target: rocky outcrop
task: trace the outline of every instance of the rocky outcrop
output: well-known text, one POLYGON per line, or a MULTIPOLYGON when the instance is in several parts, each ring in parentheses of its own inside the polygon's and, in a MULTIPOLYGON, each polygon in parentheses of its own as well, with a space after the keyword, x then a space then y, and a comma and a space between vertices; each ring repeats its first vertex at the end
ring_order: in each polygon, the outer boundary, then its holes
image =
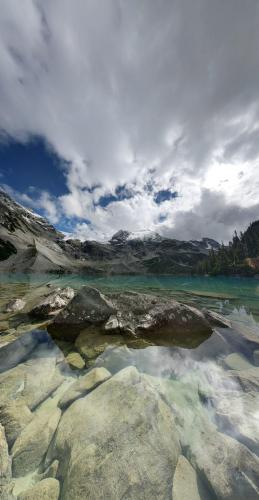
MULTIPOLYGON (((65 309, 55 318, 54 323, 49 326, 49 332, 55 337, 62 337, 68 340, 73 340, 78 336, 78 332, 86 327, 98 326, 98 335, 107 335, 108 343, 111 335, 119 335, 130 340, 138 338, 142 338, 151 344, 170 345, 177 343, 181 345, 195 347, 212 333, 212 327, 202 312, 190 306, 179 303, 174 300, 152 295, 129 292, 104 295, 96 289, 89 287, 83 287, 65 309)), ((89 334, 93 333, 93 328, 89 330, 89 334)), ((105 336, 101 343, 105 344, 105 336)))
POLYGON ((52 448, 52 459, 57 458, 59 462, 59 476, 62 480, 61 498, 65 500, 87 498, 95 499, 110 498, 117 500, 122 498, 137 499, 155 498, 159 500, 170 498, 172 489, 172 478, 180 453, 179 439, 171 410, 152 387, 135 368, 129 367, 115 375, 86 396, 76 401, 65 411, 60 422, 52 448))
POLYGON ((58 289, 51 293, 45 298, 41 301, 30 311, 30 315, 34 317, 40 318, 44 318, 57 315, 63 308, 67 306, 69 302, 73 299, 75 293, 73 289, 69 287, 62 289, 58 289))
POLYGON ((59 408, 63 409, 70 405, 75 400, 84 396, 93 390, 99 385, 109 379, 111 376, 110 372, 104 368, 94 368, 89 372, 85 375, 81 377, 73 384, 69 388, 64 394, 59 403, 59 408))
POLYGON ((53 478, 49 478, 41 481, 22 493, 18 496, 18 500, 58 500, 59 496, 60 488, 59 481, 53 478))

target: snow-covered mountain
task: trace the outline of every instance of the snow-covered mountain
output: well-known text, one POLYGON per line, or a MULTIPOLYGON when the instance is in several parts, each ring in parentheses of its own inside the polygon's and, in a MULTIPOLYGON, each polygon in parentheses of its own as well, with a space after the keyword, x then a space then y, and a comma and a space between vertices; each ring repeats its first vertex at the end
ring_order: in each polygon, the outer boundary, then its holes
POLYGON ((67 239, 43 218, 15 202, 9 195, 4 192, 0 191, 0 271, 7 271, 56 272, 54 271, 117 274, 169 274, 188 273, 193 270, 198 262, 208 255, 210 248, 218 249, 219 245, 216 241, 206 238, 199 241, 181 241, 162 237, 156 232, 145 230, 132 232, 121 230, 114 234, 110 241, 105 243, 67 239))

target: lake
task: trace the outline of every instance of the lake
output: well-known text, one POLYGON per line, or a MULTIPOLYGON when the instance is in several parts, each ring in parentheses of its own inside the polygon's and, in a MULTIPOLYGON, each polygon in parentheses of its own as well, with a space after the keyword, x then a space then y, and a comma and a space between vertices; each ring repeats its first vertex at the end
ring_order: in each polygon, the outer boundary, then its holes
POLYGON ((257 279, 214 277, 129 276, 89 277, 69 275, 59 276, 6 274, 1 276, 0 295, 0 307, 13 298, 30 297, 47 284, 62 288, 68 286, 78 290, 84 285, 94 286, 104 293, 132 291, 169 297, 200 309, 207 308, 220 314, 232 324, 227 328, 215 326, 212 334, 197 346, 173 343, 169 346, 134 346, 107 340, 105 345, 82 371, 74 371, 64 360, 72 347, 50 339, 47 324, 38 325, 19 313, 12 315, 1 314, 0 322, 4 327, 1 334, 0 369, 0 422, 11 419, 10 403, 7 410, 3 404, 8 398, 14 401, 23 416, 20 420, 12 415, 12 426, 16 429, 14 438, 9 428, 9 452, 13 457, 14 494, 18 495, 37 484, 51 464, 58 462, 55 472, 48 473, 43 477, 56 477, 60 485, 60 498, 98 498, 98 484, 100 489, 99 498, 104 498, 102 491, 107 491, 106 498, 146 498, 185 499, 185 483, 193 485, 193 500, 252 499, 259 498, 259 285, 257 279), (60 409, 60 402, 73 383, 95 368, 106 370, 113 376, 87 395, 83 391, 79 400, 60 409), (39 438, 40 430, 51 418, 55 424, 39 438), (114 473, 115 487, 107 477, 114 473), (35 447, 41 449, 42 453, 32 452, 35 447), (169 431, 171 424, 173 418, 173 436, 169 431), (163 438, 163 426, 169 440, 163 438), (163 479, 163 485, 158 480, 159 474, 163 479), (155 458, 154 463, 149 456, 153 453, 155 458), (131 453, 135 458, 135 462, 130 460, 131 453))

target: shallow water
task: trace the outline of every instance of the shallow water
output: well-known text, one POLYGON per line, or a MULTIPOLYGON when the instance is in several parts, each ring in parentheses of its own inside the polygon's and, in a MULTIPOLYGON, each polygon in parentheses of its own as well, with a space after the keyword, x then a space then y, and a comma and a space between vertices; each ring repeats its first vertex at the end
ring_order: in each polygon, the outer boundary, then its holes
MULTIPOLYGON (((95 359, 93 366, 104 367, 114 374, 126 367, 133 366, 143 373, 169 406, 174 417, 181 445, 181 452, 190 462, 197 474, 196 479, 201 500, 225 499, 234 500, 259 498, 259 355, 259 296, 259 283, 256 279, 234 278, 196 278, 160 276, 154 277, 141 276, 87 277, 71 276, 5 275, 1 277, 0 298, 0 307, 11 298, 34 292, 39 287, 47 283, 63 287, 68 285, 77 289, 86 283, 95 286, 104 291, 130 290, 167 295, 200 308, 205 307, 218 311, 232 321, 232 328, 216 328, 210 337, 194 349, 176 346, 164 347, 130 348, 126 345, 108 345, 102 354, 95 359), (221 462, 226 463, 222 470, 221 462)), ((1 373, 0 378, 9 374, 7 370, 22 366, 25 360, 30 364, 37 358, 38 370, 43 359, 59 358, 59 362, 64 358, 44 328, 19 337, 15 344, 0 349, 1 373), (20 337, 25 347, 26 356, 21 356, 20 337)), ((16 494, 39 480, 36 469, 14 479, 16 494)), ((60 498, 71 498, 70 484, 73 478, 68 480, 58 472, 61 488, 60 498)), ((67 386, 79 375, 61 361, 61 369, 67 386)), ((45 404, 56 404, 60 393, 55 391, 36 405, 32 412, 38 411, 45 404)), ((39 375, 32 384, 33 397, 37 400, 37 390, 41 395, 42 381, 39 375)), ((173 472, 164 498, 172 499, 173 472)), ((37 468, 39 474, 46 465, 46 456, 37 468)), ((100 463, 96 469, 96 482, 100 481, 100 463)), ((95 474, 93 470, 85 481, 94 481, 95 474)), ((150 425, 154 425, 155 414, 150 413, 150 425)), ((81 435, 82 443, 92 437, 81 435)), ((135 498, 147 498, 138 491, 135 498)), ((98 498, 93 491, 87 498, 98 498)), ((114 423, 115 428, 123 424, 119 420, 114 423)), ((84 450, 77 442, 78 453, 84 450)), ((134 498, 127 493, 122 498, 134 498)), ((106 419, 109 412, 106 407, 105 411, 106 419)), ((135 412, 134 406, 129 410, 135 412)))

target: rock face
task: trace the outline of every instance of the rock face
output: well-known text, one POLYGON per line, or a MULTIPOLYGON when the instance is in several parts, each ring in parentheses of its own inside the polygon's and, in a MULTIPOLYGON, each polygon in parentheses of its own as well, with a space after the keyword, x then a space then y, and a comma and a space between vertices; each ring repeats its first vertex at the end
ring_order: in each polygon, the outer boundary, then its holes
POLYGON ((49 478, 41 481, 23 493, 18 496, 18 500, 58 500, 60 488, 59 483, 60 482, 53 478, 49 478))
POLYGON ((25 428, 21 433, 15 442, 12 449, 13 465, 13 475, 16 477, 23 476, 30 472, 35 471, 42 461, 48 449, 50 443, 58 424, 62 412, 57 408, 43 408, 38 411, 33 419, 25 428))
POLYGON ((30 311, 30 315, 35 317, 42 318, 53 316, 59 313, 73 298, 75 293, 73 289, 69 287, 63 289, 59 289, 55 291, 50 294, 36 306, 30 311))
POLYGON ((60 401, 59 400, 59 405, 61 409, 65 408, 78 398, 82 397, 90 392, 94 389, 99 385, 109 379, 111 376, 110 372, 104 368, 94 368, 89 372, 85 375, 81 377, 73 384, 69 388, 64 394, 60 401))
POLYGON ((63 481, 61 496, 64 500, 88 498, 94 499, 107 498, 118 500, 122 498, 137 499, 155 498, 161 500, 171 496, 173 474, 180 453, 180 449, 177 432, 171 410, 167 405, 135 368, 129 367, 116 375, 83 398, 74 402, 63 414, 52 448, 52 459, 57 458, 60 462, 58 475, 63 481))
POLYGON ((190 346, 195 347, 212 333, 212 328, 202 312, 190 306, 185 305, 172 300, 151 295, 128 292, 116 294, 110 294, 105 296, 95 289, 90 287, 83 287, 69 304, 55 319, 53 324, 49 326, 49 332, 55 337, 62 337, 69 341, 75 339, 79 331, 86 327, 98 326, 100 335, 104 336, 101 343, 105 345, 105 335, 120 335, 130 339, 143 338, 152 344, 165 345, 182 342, 183 346, 190 346))

